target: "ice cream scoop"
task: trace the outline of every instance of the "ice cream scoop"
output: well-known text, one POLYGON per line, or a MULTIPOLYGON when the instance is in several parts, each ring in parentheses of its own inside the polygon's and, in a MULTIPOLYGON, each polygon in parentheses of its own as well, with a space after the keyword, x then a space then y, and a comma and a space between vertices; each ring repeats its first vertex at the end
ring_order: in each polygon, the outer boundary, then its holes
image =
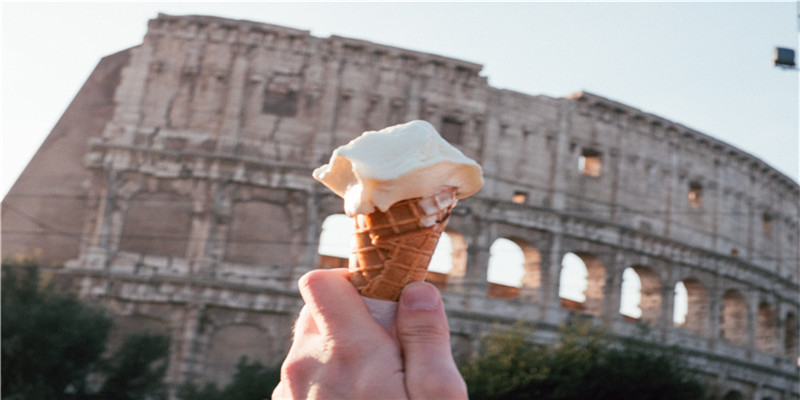
POLYGON ((456 202, 477 192, 483 184, 482 170, 479 164, 445 141, 431 124, 425 121, 416 120, 377 131, 369 131, 334 151, 329 163, 315 170, 312 176, 343 198, 345 212, 355 219, 355 244, 349 263, 350 279, 364 299, 370 312, 389 332, 393 332, 394 311, 403 287, 410 282, 424 280, 430 260, 456 202))
POLYGON ((480 165, 444 140, 430 122, 416 120, 407 123, 390 127, 377 131, 368 131, 349 143, 334 150, 329 163, 318 168, 312 173, 314 177, 344 199, 345 213, 352 217, 358 214, 368 214, 377 209, 385 212, 393 204, 401 200, 429 196, 436 193, 442 186, 456 187, 456 197, 462 199, 475 193, 483 186, 482 170, 480 165))

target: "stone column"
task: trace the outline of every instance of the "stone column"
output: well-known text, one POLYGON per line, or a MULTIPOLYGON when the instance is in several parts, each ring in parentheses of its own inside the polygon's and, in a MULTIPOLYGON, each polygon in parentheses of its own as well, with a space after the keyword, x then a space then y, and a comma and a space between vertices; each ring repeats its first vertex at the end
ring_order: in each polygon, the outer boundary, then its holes
POLYGON ((674 317, 675 288, 676 282, 674 282, 673 274, 674 268, 665 265, 669 270, 668 278, 666 284, 662 284, 661 289, 661 298, 660 313, 658 323, 658 329, 661 335, 661 339, 663 343, 668 343, 669 337, 674 325, 673 321, 674 317))
POLYGON ((716 275, 711 288, 708 288, 708 303, 709 309, 708 316, 709 320, 707 325, 709 329, 706 333, 708 348, 712 352, 716 350, 717 344, 721 338, 720 334, 721 322, 722 294, 721 281, 719 276, 716 275))
POLYGON ((249 63, 244 52, 244 45, 234 46, 233 53, 234 58, 232 67, 227 78, 229 82, 229 87, 227 101, 221 123, 221 131, 224 136, 237 137, 241 130, 241 119, 246 98, 244 87, 248 80, 247 73, 249 63))
MULTIPOLYGON (((598 261, 602 262, 605 273, 605 281, 603 291, 603 296, 602 315, 605 324, 610 326, 615 321, 620 319, 621 291, 622 275, 626 266, 625 256, 621 252, 617 252, 612 256, 608 256, 598 257, 598 261)), ((587 279, 592 279, 591 272, 591 268, 586 268, 590 270, 587 279)), ((589 297, 587 294, 587 309, 589 309, 589 297)))
POLYGON ((491 243, 492 236, 488 228, 488 223, 478 216, 473 214, 471 217, 473 220, 472 226, 476 229, 470 234, 471 239, 469 244, 466 273, 464 278, 465 288, 465 294, 468 299, 473 297, 482 298, 486 297, 488 289, 487 275, 489 258, 490 258, 489 247, 491 243))
POLYGON ((205 354, 205 349, 199 348, 199 340, 202 335, 203 327, 203 322, 206 312, 206 304, 202 303, 190 303, 185 305, 181 323, 174 335, 172 339, 171 352, 166 380, 170 382, 184 382, 193 380, 199 377, 202 368, 200 355, 205 354))
POLYGON ((540 284, 537 302, 541 305, 543 313, 548 306, 559 304, 558 294, 560 270, 563 256, 562 243, 561 244, 562 237, 560 233, 551 232, 551 236, 547 248, 541 249, 540 284))
POLYGON ((562 248, 562 234, 558 232, 553 232, 549 249, 542 252, 542 268, 541 272, 542 276, 541 287, 539 298, 542 320, 548 320, 548 309, 560 309, 559 287, 560 289, 560 275, 562 267, 562 259, 564 255, 564 251, 562 248))

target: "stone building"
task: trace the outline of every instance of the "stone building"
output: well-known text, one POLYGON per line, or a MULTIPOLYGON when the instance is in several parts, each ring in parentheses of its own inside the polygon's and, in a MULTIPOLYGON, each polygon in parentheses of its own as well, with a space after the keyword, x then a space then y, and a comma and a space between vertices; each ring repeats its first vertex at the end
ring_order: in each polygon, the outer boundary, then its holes
POLYGON ((301 305, 295 279, 313 267, 338 265, 341 260, 317 252, 326 218, 342 214, 342 201, 310 177, 312 169, 326 162, 332 150, 363 132, 414 119, 432 121, 445 138, 484 166, 486 184, 479 194, 459 203, 447 232, 452 251, 452 267, 430 276, 442 289, 451 324, 454 350, 459 359, 473 355, 481 337, 494 322, 537 321, 536 341, 553 340, 557 327, 572 315, 585 315, 621 337, 635 335, 639 321, 651 325, 647 338, 657 345, 678 345, 695 370, 711 383, 719 399, 799 399, 798 361, 800 186, 749 153, 687 127, 586 91, 563 98, 536 96, 490 87, 478 64, 337 36, 317 38, 305 31, 260 23, 205 16, 157 16, 140 45, 103 58, 2 203, 2 254, 35 253, 44 264, 61 266, 59 275, 82 296, 110 307, 118 318, 114 344, 123 330, 151 329, 172 337, 169 378, 173 384, 189 379, 225 382, 241 355, 270 364, 279 362, 288 350, 291 324, 301 305), (516 285, 488 282, 492 244, 502 237, 519 246, 524 272, 516 285), (568 256, 581 258, 586 276, 582 300, 560 297, 562 262, 568 256), (641 282, 638 317, 621 315, 623 272, 632 270, 641 282), (673 322, 677 286, 685 292, 686 320, 673 322))

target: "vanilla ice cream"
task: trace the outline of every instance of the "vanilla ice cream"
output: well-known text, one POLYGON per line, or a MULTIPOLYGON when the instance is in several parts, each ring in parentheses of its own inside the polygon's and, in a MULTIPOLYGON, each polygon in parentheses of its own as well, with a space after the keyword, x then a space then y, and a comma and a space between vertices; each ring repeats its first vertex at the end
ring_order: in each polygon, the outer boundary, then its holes
POLYGON ((431 124, 425 121, 417 120, 386 128, 379 131, 369 131, 334 151, 329 163, 318 168, 313 173, 313 177, 324 184, 344 199, 344 208, 347 215, 369 214, 375 210, 385 211, 393 204, 401 200, 434 195, 444 186, 456 187, 456 197, 461 199, 476 193, 483 185, 482 169, 479 164, 445 141, 431 124))

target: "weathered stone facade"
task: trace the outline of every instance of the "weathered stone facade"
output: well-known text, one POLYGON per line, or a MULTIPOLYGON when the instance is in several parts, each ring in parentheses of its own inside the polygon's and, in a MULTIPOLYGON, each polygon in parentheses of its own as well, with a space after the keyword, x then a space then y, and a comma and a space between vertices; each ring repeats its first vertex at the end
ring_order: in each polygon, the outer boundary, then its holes
POLYGON ((280 361, 290 345, 290 326, 302 303, 296 291, 296 278, 330 259, 316 253, 324 219, 342 212, 342 201, 310 177, 313 168, 327 161, 331 150, 363 132, 414 119, 430 120, 450 142, 483 165, 487 184, 478 195, 460 202, 447 230, 453 244, 453 268, 445 275, 435 275, 448 309, 455 353, 461 358, 474 354, 479 339, 494 322, 535 321, 541 327, 536 340, 553 340, 556 327, 572 315, 584 313, 622 337, 636 334, 638 326, 619 313, 623 270, 633 267, 642 282, 641 320, 653 326, 647 337, 656 344, 680 346, 695 369, 712 382, 720 398, 800 399, 797 368, 800 265, 798 249, 800 186, 759 159, 718 140, 668 120, 587 92, 559 99, 491 88, 476 64, 342 37, 317 38, 304 31, 259 23, 211 17, 161 15, 150 22, 143 44, 103 59, 3 203, 3 255, 34 252, 46 263, 65 266, 60 273, 82 296, 108 305, 117 313, 119 329, 154 329, 172 336, 169 381, 192 379, 225 381, 241 354, 270 364, 280 361), (519 289, 487 283, 490 245, 498 238, 508 238, 523 249, 525 272, 519 289), (562 260, 570 252, 583 259, 588 273, 585 302, 571 303, 558 298, 562 260), (685 324, 673 324, 674 288, 681 281, 687 289, 688 311, 685 324))

